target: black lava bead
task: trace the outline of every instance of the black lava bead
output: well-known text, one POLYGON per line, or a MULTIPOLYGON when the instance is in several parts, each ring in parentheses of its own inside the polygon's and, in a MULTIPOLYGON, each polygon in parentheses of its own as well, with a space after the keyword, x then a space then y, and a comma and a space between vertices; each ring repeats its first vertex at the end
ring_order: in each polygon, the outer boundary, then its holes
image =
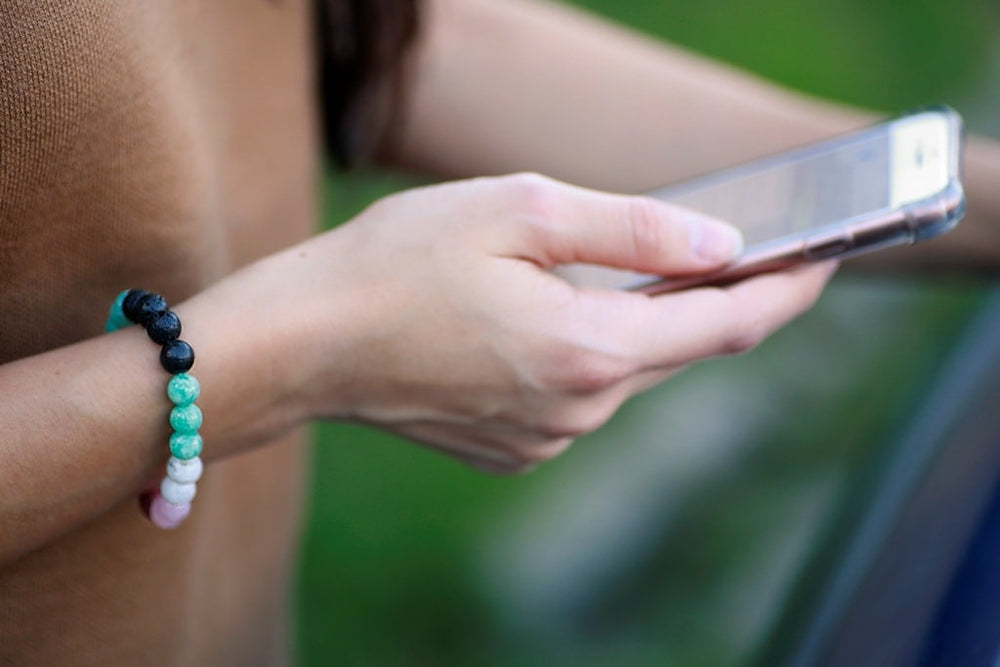
POLYGON ((140 323, 140 315, 139 306, 141 301, 150 293, 145 290, 139 289, 131 289, 122 302, 122 310, 125 316, 133 323, 140 323))
POLYGON ((186 342, 182 340, 173 340, 165 343, 161 351, 160 358, 161 364, 166 371, 175 375, 189 370, 193 365, 195 359, 194 352, 190 345, 186 342))
POLYGON ((166 312, 169 307, 165 299, 161 295, 154 293, 149 293, 139 301, 138 308, 139 318, 138 322, 144 326, 148 326, 153 319, 162 313, 166 312))
POLYGON ((147 332, 150 338, 155 342, 161 345, 178 338, 181 332, 181 323, 179 318, 174 312, 167 310, 153 317, 147 326, 147 332))

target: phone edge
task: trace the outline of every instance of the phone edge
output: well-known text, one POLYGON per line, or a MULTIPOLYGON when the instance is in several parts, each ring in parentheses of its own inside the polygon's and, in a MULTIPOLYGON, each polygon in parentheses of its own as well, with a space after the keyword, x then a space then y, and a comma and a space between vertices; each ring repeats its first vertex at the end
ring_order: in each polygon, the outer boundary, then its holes
MULTIPOLYGON (((945 105, 930 105, 897 115, 871 127, 921 113, 936 112, 948 117, 951 149, 950 179, 946 188, 931 197, 895 210, 884 211, 858 220, 839 223, 837 228, 805 237, 790 239, 784 243, 767 245, 756 250, 752 248, 736 262, 713 274, 685 277, 653 278, 626 289, 651 296, 696 287, 722 287, 759 274, 786 269, 809 262, 846 259, 890 246, 915 243, 935 238, 954 228, 964 215, 967 205, 961 181, 963 166, 962 158, 965 134, 963 120, 955 110, 945 105)), ((807 153, 810 146, 805 146, 798 152, 807 153)))

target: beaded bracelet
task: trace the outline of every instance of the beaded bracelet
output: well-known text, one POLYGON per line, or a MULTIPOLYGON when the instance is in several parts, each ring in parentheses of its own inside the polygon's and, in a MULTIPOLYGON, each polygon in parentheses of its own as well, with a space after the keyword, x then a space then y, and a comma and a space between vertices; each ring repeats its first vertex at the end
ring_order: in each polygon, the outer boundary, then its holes
POLYGON ((161 295, 133 288, 120 293, 111 307, 106 329, 109 333, 135 323, 143 326, 151 339, 162 346, 160 360, 162 367, 172 376, 167 385, 167 395, 174 405, 169 420, 174 432, 170 437, 169 446, 171 454, 166 467, 166 473, 157 492, 153 493, 148 509, 149 517, 154 524, 163 529, 175 529, 189 514, 203 466, 200 456, 203 444, 198 431, 202 423, 202 412, 195 402, 200 394, 199 380, 188 373, 194 362, 194 351, 188 343, 179 339, 181 324, 177 315, 170 310, 166 301, 161 295))

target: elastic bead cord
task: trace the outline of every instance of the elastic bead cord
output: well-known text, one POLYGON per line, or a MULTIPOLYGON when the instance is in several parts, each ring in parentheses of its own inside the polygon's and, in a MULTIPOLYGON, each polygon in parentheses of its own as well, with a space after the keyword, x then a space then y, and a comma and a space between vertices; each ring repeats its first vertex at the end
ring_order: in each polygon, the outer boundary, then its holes
POLYGON ((167 464, 166 473, 157 491, 153 493, 148 509, 150 520, 160 528, 175 529, 190 513, 191 503, 197 492, 196 484, 203 473, 203 464, 200 458, 203 442, 198 432, 203 420, 201 410, 195 403, 200 394, 200 384, 194 376, 188 373, 194 362, 194 351, 188 343, 179 339, 182 323, 161 295, 138 289, 132 289, 120 293, 112 305, 105 331, 112 332, 133 324, 143 325, 152 340, 162 346, 160 357, 161 365, 172 376, 167 385, 167 396, 175 406, 170 413, 170 423, 174 431, 169 440, 170 457, 167 464))

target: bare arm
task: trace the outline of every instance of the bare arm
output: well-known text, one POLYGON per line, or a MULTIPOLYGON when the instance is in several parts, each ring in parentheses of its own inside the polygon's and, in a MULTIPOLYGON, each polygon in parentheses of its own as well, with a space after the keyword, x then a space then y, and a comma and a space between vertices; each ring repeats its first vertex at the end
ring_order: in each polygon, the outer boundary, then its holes
MULTIPOLYGON (((702 289, 655 299, 625 292, 576 289, 547 270, 555 265, 580 261, 665 274, 710 271, 731 260, 739 247, 738 236, 727 226, 650 199, 610 195, 566 185, 540 177, 522 176, 461 182, 413 190, 380 200, 351 223, 245 267, 176 308, 198 357, 193 372, 201 380, 206 460, 250 449, 309 419, 352 419, 379 426, 491 471, 515 471, 557 455, 578 435, 596 429, 624 400, 697 359, 745 350, 813 303, 830 272, 827 266, 761 277, 725 290, 702 289)), ((131 328, 0 366, 0 566, 129 500, 160 477, 168 450, 166 374, 158 368, 157 349, 139 328, 131 328)))
MULTIPOLYGON (((168 453, 170 403, 164 392, 169 375, 159 366, 159 346, 152 343, 142 329, 136 326, 0 366, 0 566, 48 542, 73 527, 88 522, 114 506, 160 482, 168 453)), ((202 457, 207 463, 272 438, 291 427, 300 419, 283 387, 291 386, 290 366, 273 364, 271 353, 292 348, 276 328, 253 316, 254 311, 226 301, 233 284, 225 283, 174 308, 184 322, 184 337, 196 350, 196 363, 192 371, 204 389, 198 402, 206 417, 201 431, 206 444, 202 457)), ((258 269, 250 269, 240 279, 240 290, 257 288, 258 269)))
MULTIPOLYGON (((387 157, 403 165, 447 175, 535 170, 580 184, 623 192, 641 191, 865 125, 876 115, 804 97, 728 67, 640 36, 564 6, 527 0, 433 0, 427 7, 426 33, 416 61, 412 97, 403 133, 387 157)), ((970 204, 968 217, 957 230, 932 244, 886 252, 850 263, 855 267, 910 268, 924 265, 1000 270, 1000 148, 993 142, 973 138, 968 149, 967 182, 970 204)))

